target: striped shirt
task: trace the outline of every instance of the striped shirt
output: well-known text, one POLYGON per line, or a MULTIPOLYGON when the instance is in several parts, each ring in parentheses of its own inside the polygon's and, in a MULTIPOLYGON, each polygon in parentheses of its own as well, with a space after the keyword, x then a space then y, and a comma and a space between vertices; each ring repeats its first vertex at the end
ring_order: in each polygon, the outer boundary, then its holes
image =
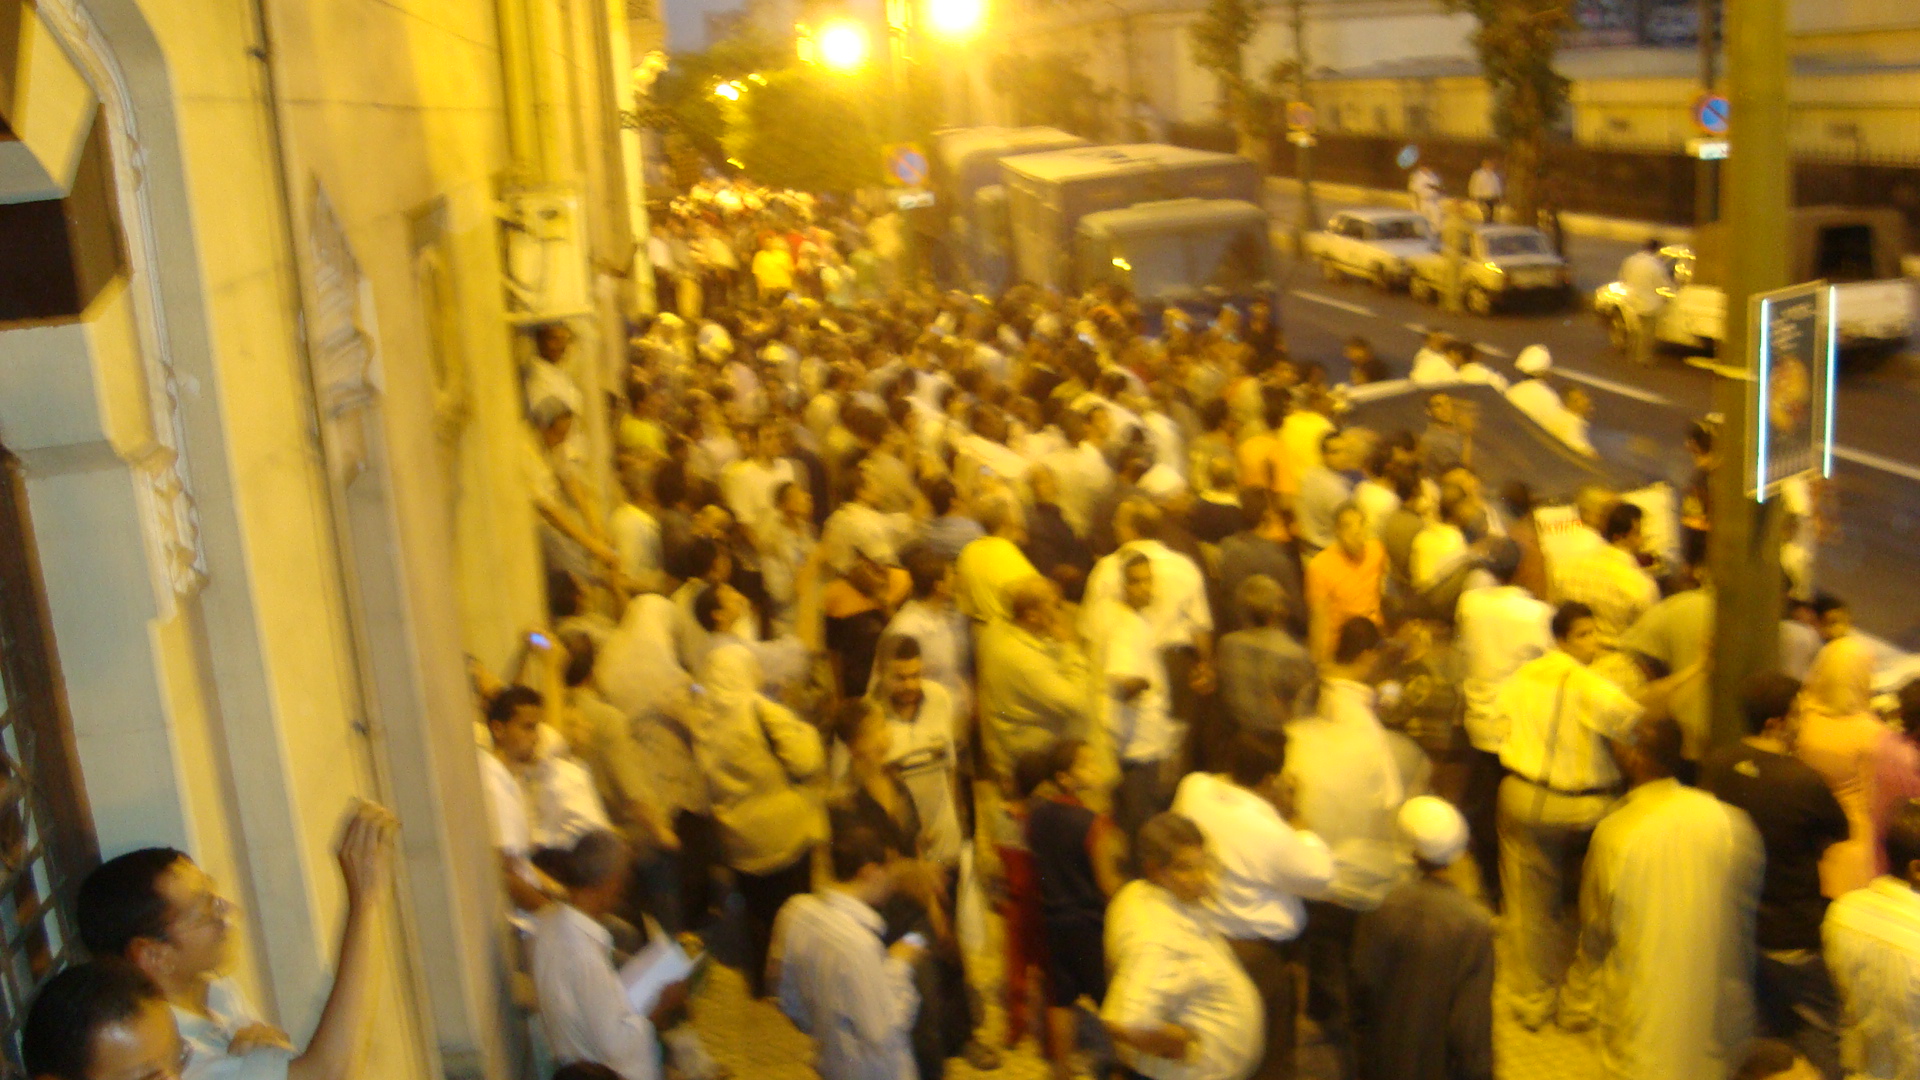
POLYGON ((1617 547, 1608 545, 1566 562, 1558 574, 1555 586, 1561 602, 1581 601, 1592 609, 1600 634, 1610 644, 1661 599, 1658 585, 1641 567, 1633 555, 1617 547))
POLYGON ((1823 928, 1826 961, 1832 973, 1842 1006, 1841 1054, 1849 1076, 1879 1080, 1915 1080, 1920 1077, 1920 895, 1907 883, 1884 875, 1835 901, 1828 909, 1823 928))
POLYGON ((833 889, 794 897, 782 909, 775 923, 774 954, 779 957, 778 990, 780 1007, 799 1029, 813 1038, 817 1052, 815 1066, 822 1080, 896 1080, 916 1074, 909 1036, 920 1003, 908 962, 889 954, 883 942, 884 920, 874 909, 843 890, 833 889))

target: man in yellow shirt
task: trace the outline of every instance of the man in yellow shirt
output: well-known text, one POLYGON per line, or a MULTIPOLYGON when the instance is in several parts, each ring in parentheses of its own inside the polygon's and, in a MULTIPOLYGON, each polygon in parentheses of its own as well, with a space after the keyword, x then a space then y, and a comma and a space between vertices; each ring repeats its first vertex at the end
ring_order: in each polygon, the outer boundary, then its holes
POLYGON ((792 289, 794 284, 795 264, 791 251, 785 241, 777 235, 769 234, 762 242, 761 248, 752 260, 751 271, 758 288, 759 298, 763 304, 776 301, 792 289))

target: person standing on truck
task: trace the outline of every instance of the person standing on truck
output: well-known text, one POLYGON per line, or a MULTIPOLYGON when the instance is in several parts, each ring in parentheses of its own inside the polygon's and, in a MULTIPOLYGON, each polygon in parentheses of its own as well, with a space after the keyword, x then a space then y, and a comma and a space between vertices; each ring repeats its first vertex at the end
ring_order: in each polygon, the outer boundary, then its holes
POLYGON ((1643 248, 1624 259, 1619 271, 1619 279, 1626 292, 1626 301, 1623 310, 1629 321, 1633 360, 1640 364, 1652 364, 1657 319, 1667 299, 1661 290, 1671 288, 1673 283, 1666 263, 1660 256, 1662 242, 1656 237, 1648 237, 1643 248))
POLYGON ((1481 207, 1483 221, 1488 224, 1495 223, 1497 210, 1504 196, 1504 182, 1492 159, 1487 157, 1471 175, 1468 183, 1467 196, 1481 207))
POLYGON ((1419 165, 1410 175, 1408 186, 1414 209, 1428 220, 1434 234, 1439 235, 1442 222, 1442 184, 1437 172, 1425 165, 1419 165))

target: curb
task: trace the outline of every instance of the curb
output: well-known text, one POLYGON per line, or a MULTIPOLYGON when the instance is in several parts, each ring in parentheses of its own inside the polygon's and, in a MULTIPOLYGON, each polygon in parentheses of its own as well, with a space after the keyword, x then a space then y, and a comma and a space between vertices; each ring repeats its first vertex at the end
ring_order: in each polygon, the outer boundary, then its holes
MULTIPOLYGON (((1692 229, 1688 226, 1618 219, 1583 213, 1563 212, 1561 216, 1562 227, 1567 234, 1641 244, 1651 236, 1672 243, 1692 243, 1692 229)), ((1412 198, 1406 192, 1371 188, 1355 185, 1315 181, 1315 196, 1335 202, 1376 206, 1413 207, 1412 198)), ((1268 194, 1296 197, 1300 187, 1299 182, 1288 178, 1270 177, 1266 179, 1268 194)), ((1920 264, 1920 256, 1908 257, 1911 263, 1920 264)), ((1290 234, 1286 245, 1291 246, 1290 234)), ((1919 264, 1909 270, 1920 269, 1919 264)))

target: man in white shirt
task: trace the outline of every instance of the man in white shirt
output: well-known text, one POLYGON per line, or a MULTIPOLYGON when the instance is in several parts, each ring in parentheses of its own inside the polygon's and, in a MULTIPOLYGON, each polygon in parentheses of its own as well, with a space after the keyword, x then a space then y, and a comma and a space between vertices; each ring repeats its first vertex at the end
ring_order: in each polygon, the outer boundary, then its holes
POLYGON ((785 447, 784 421, 768 416, 757 423, 748 456, 727 465, 720 476, 721 491, 736 520, 752 527, 774 511, 774 495, 783 484, 796 482, 794 463, 781 455, 785 447))
POLYGON ((1590 667, 1603 650, 1598 624, 1588 606, 1572 601, 1558 607, 1551 623, 1556 649, 1519 667, 1494 695, 1492 724, 1507 731, 1500 758, 1509 773, 1499 789, 1497 818, 1505 918, 1508 994, 1520 1023, 1535 1031, 1558 1014, 1571 1026, 1582 1024, 1591 999, 1593 973, 1585 964, 1569 970, 1575 927, 1564 904, 1595 826, 1611 806, 1622 781, 1612 744, 1626 744, 1648 710, 1664 711, 1674 691, 1701 674, 1698 665, 1647 685, 1631 696, 1590 667))
POLYGON ((356 800, 337 852, 348 902, 333 985, 305 1052, 297 1052, 286 1031, 265 1022, 227 971, 231 967, 238 911, 206 873, 182 852, 168 848, 145 848, 108 860, 84 879, 75 901, 80 937, 93 957, 119 957, 141 971, 165 996, 186 1052, 185 1060, 169 1062, 184 1080, 346 1080, 357 1075, 373 1021, 379 909, 387 901, 397 822, 384 808, 356 800))
POLYGON ((1301 546, 1300 556, 1304 562, 1335 542, 1335 513, 1349 499, 1353 491, 1352 483, 1346 474, 1357 467, 1361 445, 1359 439, 1330 431, 1321 439, 1319 461, 1301 471, 1297 501, 1297 537, 1301 546))
POLYGON ((957 573, 954 562, 923 546, 909 551, 904 561, 913 585, 912 597, 903 604, 886 627, 885 636, 910 636, 918 642, 925 679, 941 686, 950 698, 953 721, 952 737, 964 760, 968 753, 974 712, 972 640, 968 621, 955 602, 957 573))
POLYGON ((1181 782, 1172 809, 1194 821, 1205 835, 1219 874, 1210 912, 1214 927, 1226 938, 1261 995, 1266 1017, 1266 1050, 1254 1076, 1264 1080, 1291 1080, 1294 1074, 1296 993, 1292 970, 1293 944, 1307 922, 1302 897, 1319 897, 1330 884, 1334 870, 1332 853, 1318 837, 1288 821, 1294 799, 1283 774, 1286 742, 1278 733, 1242 731, 1229 743, 1225 774, 1192 773, 1181 782))
POLYGON ((1407 787, 1386 732, 1375 713, 1375 680, 1381 657, 1382 636, 1372 620, 1357 616, 1340 626, 1330 663, 1323 665, 1318 714, 1290 724, 1286 772, 1296 791, 1300 820, 1331 848, 1334 874, 1323 898, 1308 903, 1308 928, 1302 944, 1309 973, 1308 1014, 1317 1021, 1343 1065, 1343 1075, 1353 1075, 1355 1048, 1352 1041, 1350 979, 1352 940, 1359 913, 1376 909, 1411 865, 1401 847, 1395 821, 1407 787))
POLYGON ((962 841, 956 798, 957 776, 953 711, 950 697, 942 686, 924 678, 923 650, 917 638, 897 635, 883 641, 873 696, 885 717, 890 736, 889 768, 904 783, 913 800, 927 844, 922 854, 927 860, 949 869, 957 867, 962 841))
POLYGON ((1473 556, 1465 531, 1483 514, 1484 506, 1474 485, 1443 483, 1438 518, 1427 523, 1416 535, 1410 547, 1408 572, 1410 582, 1417 591, 1426 592, 1445 582, 1473 556))
POLYGON ((1521 551, 1515 542, 1505 537, 1491 540, 1483 565, 1496 584, 1464 591, 1457 604, 1455 646, 1462 663, 1461 691, 1465 700, 1464 725, 1469 742, 1467 778, 1460 807, 1469 825, 1469 844, 1486 896, 1498 907, 1501 898, 1495 813, 1501 770, 1499 756, 1507 735, 1504 719, 1493 706, 1500 687, 1522 666, 1553 649, 1551 622, 1554 609, 1514 582, 1521 566, 1521 551))
POLYGON ((1874 1080, 1904 1080, 1920 1075, 1920 802, 1909 800, 1895 809, 1886 828, 1884 847, 1889 871, 1863 888, 1846 894, 1829 906, 1822 929, 1825 956, 1839 994, 1841 1009, 1841 1057, 1849 1075, 1874 1080))
POLYGON ((1193 560, 1161 542, 1166 517, 1158 506, 1143 498, 1124 501, 1115 513, 1113 525, 1120 548, 1096 563, 1087 580, 1083 598, 1083 632, 1091 638, 1095 628, 1085 622, 1086 615, 1101 600, 1120 600, 1123 586, 1122 566, 1127 555, 1138 552, 1152 563, 1153 600, 1144 613, 1162 647, 1172 653, 1167 659, 1171 706, 1176 716, 1193 715, 1189 696, 1211 692, 1213 685, 1213 622, 1203 575, 1193 560))
POLYGON ((583 835, 567 858, 568 900, 548 905, 536 919, 531 949, 531 964, 541 1022, 556 1060, 562 1065, 578 1061, 604 1065, 624 1080, 659 1080, 663 1068, 656 1031, 687 1000, 684 981, 666 986, 645 1016, 635 1009, 612 962, 612 935, 600 920, 624 907, 633 853, 622 840, 607 831, 583 835))
POLYGON ((546 722, 547 702, 540 693, 522 685, 503 689, 488 705, 489 746, 481 748, 479 761, 495 849, 500 853, 506 890, 516 909, 527 912, 536 911, 564 890, 531 862, 537 851, 568 849, 585 832, 612 827, 589 771, 564 753, 564 739, 546 722))
POLYGON ((875 476, 873 463, 862 461, 855 476, 846 481, 850 486, 847 497, 826 521, 821 536, 827 566, 836 575, 844 575, 854 564, 856 550, 869 545, 889 564, 896 562, 898 548, 915 534, 917 527, 912 515, 904 512, 886 513, 877 508, 882 489, 875 476))
POLYGON ((1650 1080, 1724 1076, 1737 1061, 1756 1025, 1753 992, 1756 924, 1766 854, 1759 833, 1746 813, 1674 778, 1683 760, 1681 730, 1671 718, 1646 718, 1621 762, 1633 786, 1595 830, 1583 872, 1581 962, 1597 965, 1603 1066, 1610 1080, 1650 1080))
POLYGON ((1523 377, 1506 389, 1507 400, 1554 437, 1574 451, 1588 457, 1597 456, 1589 437, 1587 419, 1569 407, 1546 379, 1551 367, 1551 355, 1543 345, 1530 345, 1515 359, 1515 367, 1523 377))
POLYGON ((1627 257, 1619 269, 1620 284, 1626 289, 1625 313, 1630 317, 1633 340, 1632 355, 1637 363, 1647 364, 1652 362, 1655 340, 1654 328, 1658 317, 1666 302, 1662 289, 1671 289, 1673 284, 1667 264, 1660 256, 1662 244, 1658 238, 1649 237, 1641 250, 1627 257))
POLYGON ((1452 341, 1451 336, 1440 330, 1430 330, 1423 340, 1422 346, 1414 356, 1408 378, 1417 386, 1432 386, 1449 384, 1460 381, 1449 356, 1449 346, 1452 341))
POLYGON ((1060 425, 1071 447, 1047 455, 1042 461, 1053 473, 1058 485, 1058 502, 1062 515, 1078 536, 1085 540, 1091 530, 1093 510, 1113 488, 1115 481, 1114 473, 1093 433, 1089 418, 1074 409, 1062 412, 1060 425))
POLYGON ((1433 232, 1437 235, 1440 228, 1442 213, 1442 183, 1437 173, 1427 165, 1422 164, 1413 170, 1409 178, 1408 189, 1416 212, 1427 218, 1433 232))
POLYGON ((782 908, 776 922, 769 980, 777 985, 780 1009, 816 1043, 815 1068, 823 1080, 900 1080, 917 1075, 909 1036, 920 1005, 912 967, 925 950, 925 942, 912 933, 889 946, 882 943, 885 921, 876 909, 896 893, 895 866, 918 865, 889 849, 874 828, 835 813, 829 855, 832 880, 818 892, 794 897, 782 908))
POLYGON ((1659 586, 1641 566, 1637 555, 1643 545, 1643 511, 1633 503, 1618 502, 1608 511, 1601 535, 1606 545, 1565 563, 1556 580, 1562 602, 1581 602, 1593 610, 1604 641, 1610 646, 1648 610, 1660 600, 1659 586))
POLYGON ((1113 794, 1113 819, 1128 838, 1148 819, 1165 808, 1171 796, 1172 772, 1185 727, 1170 714, 1167 672, 1154 626, 1144 615, 1155 594, 1154 566, 1144 554, 1129 553, 1123 562, 1124 584, 1121 601, 1100 600, 1086 613, 1093 635, 1095 672, 1099 681, 1100 720, 1118 765, 1121 782, 1113 794))
POLYGON ((1154 1080, 1246 1080, 1257 1066, 1263 1053, 1263 1010, 1259 994, 1223 936, 1212 927, 1206 905, 1213 892, 1205 838, 1190 818, 1167 812, 1150 820, 1140 830, 1136 855, 1146 880, 1123 889, 1113 903, 1118 908, 1126 897, 1126 916, 1109 920, 1110 966, 1113 972, 1101 1010, 1102 1023, 1135 1071, 1154 1080))
POLYGON ((1497 209, 1504 195, 1503 180, 1492 159, 1483 159, 1482 163, 1470 176, 1467 188, 1467 197, 1482 208, 1482 220, 1490 225, 1495 222, 1497 209))

